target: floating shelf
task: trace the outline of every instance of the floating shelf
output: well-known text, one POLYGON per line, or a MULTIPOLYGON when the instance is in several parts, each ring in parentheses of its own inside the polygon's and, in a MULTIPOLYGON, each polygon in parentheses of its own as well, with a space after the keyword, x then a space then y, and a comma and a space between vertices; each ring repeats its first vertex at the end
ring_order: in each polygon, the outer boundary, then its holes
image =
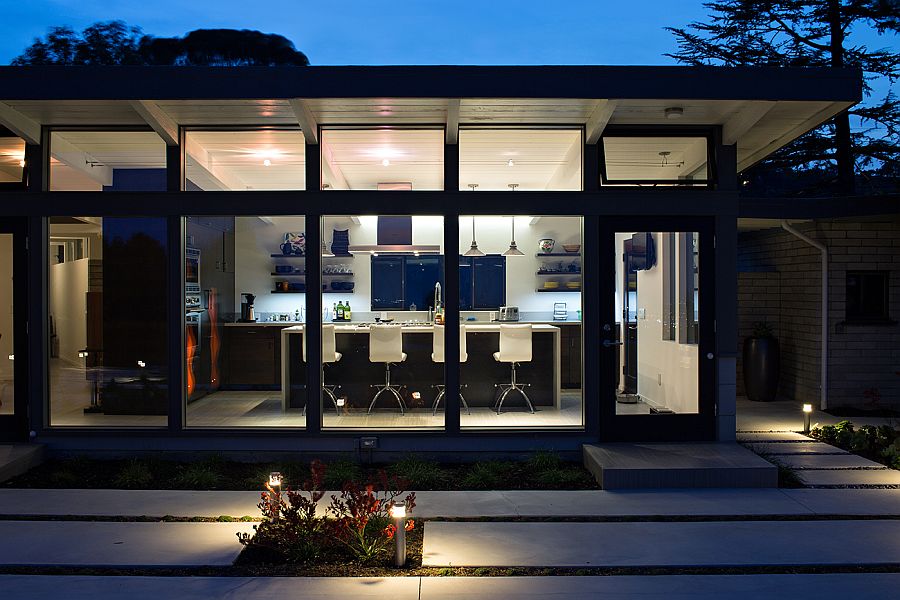
POLYGON ((570 272, 564 271, 554 271, 556 272, 544 271, 545 272, 538 271, 535 275, 544 276, 551 276, 581 275, 581 271, 570 272))
POLYGON ((543 293, 559 293, 563 292, 574 293, 578 293, 582 292, 581 287, 573 289, 567 288, 541 289, 536 289, 536 292, 543 293))
MULTIPOLYGON (((270 293, 275 294, 301 294, 306 293, 306 290, 289 290, 285 291, 279 290, 270 290, 270 293)), ((330 289, 321 291, 324 294, 352 294, 355 292, 352 290, 333 290, 330 289)))
MULTIPOLYGON (((270 258, 295 259, 304 259, 308 256, 304 255, 294 255, 274 254, 270 254, 270 258)), ((336 255, 322 256, 321 259, 342 258, 352 258, 355 256, 352 254, 342 254, 340 255, 336 255)))
MULTIPOLYGON (((307 273, 296 272, 286 273, 282 273, 272 272, 271 275, 275 277, 305 277, 307 273)), ((322 273, 321 276, 353 276, 355 273, 322 273)))
POLYGON ((566 257, 580 257, 582 253, 577 253, 538 253, 534 256, 539 257, 549 257, 553 258, 566 257))

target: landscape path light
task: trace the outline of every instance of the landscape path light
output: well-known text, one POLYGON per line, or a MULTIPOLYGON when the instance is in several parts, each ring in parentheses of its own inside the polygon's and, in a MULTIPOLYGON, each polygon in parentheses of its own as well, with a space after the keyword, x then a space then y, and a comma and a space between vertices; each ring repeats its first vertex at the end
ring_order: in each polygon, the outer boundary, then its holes
POLYGON ((394 556, 394 566, 399 567, 405 566, 407 557, 406 540, 406 505, 405 501, 394 501, 390 509, 390 514, 395 531, 394 532, 395 549, 394 556))
POLYGON ((802 408, 804 416, 804 425, 803 434, 810 434, 810 415, 812 411, 812 404, 805 403, 802 408))
POLYGON ((281 472, 270 472, 268 482, 270 498, 270 504, 274 507, 273 509, 276 517, 278 516, 280 509, 280 502, 281 490, 284 479, 281 472))

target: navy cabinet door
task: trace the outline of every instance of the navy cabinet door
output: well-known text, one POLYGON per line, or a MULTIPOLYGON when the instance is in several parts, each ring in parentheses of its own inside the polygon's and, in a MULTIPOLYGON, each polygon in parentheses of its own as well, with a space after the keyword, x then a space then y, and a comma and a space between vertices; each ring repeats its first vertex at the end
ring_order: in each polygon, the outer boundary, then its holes
POLYGON ((506 284, 505 271, 505 257, 499 255, 487 256, 473 258, 473 275, 474 279, 473 310, 494 310, 501 306, 505 305, 505 288, 506 284))
POLYGON ((473 309, 473 285, 474 279, 472 259, 468 257, 459 256, 459 310, 464 311, 473 309))
POLYGON ((434 305, 434 298, 435 284, 442 281, 442 268, 443 258, 439 256, 418 257, 412 256, 405 256, 404 307, 409 310, 413 304, 419 310, 426 310, 434 305))
POLYGON ((372 310, 400 310, 404 309, 403 284, 404 269, 402 256, 372 256, 371 261, 371 289, 372 293, 371 304, 372 310))

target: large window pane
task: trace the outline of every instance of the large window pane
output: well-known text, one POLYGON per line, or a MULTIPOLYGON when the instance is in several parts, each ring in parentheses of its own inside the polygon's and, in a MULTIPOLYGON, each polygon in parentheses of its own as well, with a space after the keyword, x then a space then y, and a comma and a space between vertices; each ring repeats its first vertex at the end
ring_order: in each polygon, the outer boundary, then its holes
POLYGON ((25 144, 23 140, 17 137, 8 136, 4 134, 4 130, 0 127, 0 183, 18 183, 23 181, 23 171, 25 164, 25 144))
POLYGON ((300 129, 275 129, 257 130, 249 129, 232 131, 204 131, 190 130, 185 133, 185 191, 305 190, 305 139, 300 129))
POLYGON ((460 302, 467 354, 460 368, 461 392, 467 403, 461 407, 461 427, 468 428, 574 428, 583 426, 581 294, 582 254, 582 217, 521 216, 462 216, 459 227, 460 302))
POLYGON ((471 128, 459 130, 459 181, 461 191, 476 185, 479 191, 507 191, 509 183, 515 183, 520 191, 582 190, 582 133, 580 129, 533 128, 529 129, 512 128, 496 129, 471 128))
POLYGON ((604 184, 648 185, 676 185, 681 186, 706 185, 709 179, 708 154, 708 139, 704 137, 633 137, 605 136, 602 140, 604 163, 601 167, 604 184))
POLYGON ((119 217, 52 217, 50 221, 49 308, 50 426, 166 426, 168 405, 166 301, 169 293, 166 279, 167 229, 165 218, 119 217))
POLYGON ((699 301, 699 235, 695 232, 616 232, 616 314, 621 316, 617 324, 617 340, 623 342, 619 348, 617 397, 616 414, 690 414, 698 412, 698 345, 700 310, 699 301))
POLYGON ((324 129, 321 133, 321 160, 323 189, 340 190, 376 190, 393 191, 416 190, 443 190, 444 133, 442 129, 335 129, 324 129))
POLYGON ((305 218, 301 216, 192 216, 185 219, 184 269, 185 325, 184 350, 185 380, 185 422, 188 427, 301 427, 305 425, 306 378, 301 349, 305 316, 305 218))
POLYGON ((445 404, 443 400, 444 366, 442 310, 449 300, 442 293, 444 253, 442 216, 326 216, 323 220, 323 238, 326 242, 322 265, 324 321, 323 326, 323 426, 327 428, 377 429, 443 427, 445 404))
POLYGON ((166 153, 165 142, 153 131, 53 131, 50 137, 50 190, 55 191, 166 191, 166 153))

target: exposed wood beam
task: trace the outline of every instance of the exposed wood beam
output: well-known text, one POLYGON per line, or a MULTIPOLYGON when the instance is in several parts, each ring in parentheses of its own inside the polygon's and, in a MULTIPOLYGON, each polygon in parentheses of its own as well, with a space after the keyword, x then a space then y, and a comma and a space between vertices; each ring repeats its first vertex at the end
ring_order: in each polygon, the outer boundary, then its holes
POLYGON ((567 183, 575 174, 581 170, 582 166, 581 153, 582 155, 582 147, 580 139, 575 141, 567 151, 562 162, 557 168, 549 180, 545 189, 550 190, 559 189, 567 183))
POLYGON ((39 144, 41 137, 41 129, 40 124, 4 103, 0 103, 0 125, 2 125, 30 144, 39 144))
POLYGON ((446 125, 446 139, 445 143, 449 145, 454 145, 458 143, 459 122, 460 112, 460 99, 456 98, 448 99, 446 125))
POLYGON ((617 100, 599 100, 592 113, 587 121, 585 130, 586 136, 585 143, 590 144, 596 144, 614 113, 617 105, 617 100))
POLYGON ((349 190, 350 187, 341 169, 334 161, 331 149, 328 145, 323 145, 321 154, 322 158, 323 180, 328 179, 331 183, 332 189, 343 190, 349 190))
POLYGON ((815 115, 786 132, 782 135, 769 143, 757 149, 753 152, 743 158, 739 157, 738 168, 738 173, 752 166, 780 148, 821 124, 834 116, 834 115, 842 109, 832 104, 815 114, 815 115))
POLYGON ((315 118, 304 100, 295 98, 289 100, 292 109, 305 138, 307 144, 318 144, 318 126, 315 118))
POLYGON ((247 185, 230 174, 217 167, 206 149, 199 144, 189 138, 186 144, 185 152, 192 165, 201 170, 201 177, 206 179, 203 181, 192 181, 196 184, 204 183, 209 184, 221 190, 233 190, 240 191, 245 189, 247 185))
POLYGON ((756 101, 747 103, 743 106, 723 124, 722 141, 723 145, 729 146, 734 144, 755 125, 774 107, 776 103, 772 101, 756 101))
POLYGON ((61 135, 53 135, 50 151, 51 157, 97 182, 105 186, 113 185, 113 169, 103 164, 77 146, 70 142, 61 135))
POLYGON ((134 100, 130 102, 132 107, 151 128, 164 140, 167 145, 178 145, 178 125, 169 116, 156 102, 145 100, 134 100))

